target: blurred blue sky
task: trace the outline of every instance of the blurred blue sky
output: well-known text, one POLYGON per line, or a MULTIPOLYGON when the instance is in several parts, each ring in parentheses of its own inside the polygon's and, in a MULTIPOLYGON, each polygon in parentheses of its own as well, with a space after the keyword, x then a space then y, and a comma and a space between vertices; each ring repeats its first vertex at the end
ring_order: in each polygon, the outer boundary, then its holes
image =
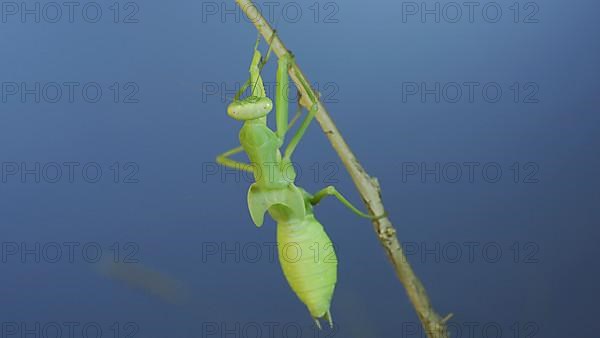
MULTIPOLYGON (((0 197, 2 258, 0 262, 0 320, 4 323, 99 323, 107 337, 116 329, 123 335, 134 332, 125 323, 135 323, 140 337, 220 337, 224 328, 247 328, 258 322, 266 335, 266 322, 279 323, 275 336, 294 337, 282 328, 302 326, 302 337, 312 337, 310 316, 286 284, 277 261, 268 258, 269 243, 275 242, 275 225, 271 220, 257 230, 248 216, 245 199, 249 181, 213 166, 215 155, 236 145, 240 124, 226 116, 227 101, 246 78, 256 32, 231 1, 180 1, 176 3, 148 1, 74 2, 73 7, 30 1, 2 2, 0 29, 0 79, 2 86, 0 105, 0 197), (187 285, 191 295, 184 305, 172 305, 99 274, 82 247, 101 248, 101 255, 122 261, 127 255, 187 285), (52 262, 50 243, 59 243, 63 255, 52 262), (67 242, 77 243, 72 262, 67 257, 67 242), (249 252, 258 246, 263 251, 256 261, 249 252)), ((384 202, 418 276, 422 279, 438 313, 454 312, 454 337, 493 337, 496 329, 505 337, 592 337, 599 329, 595 303, 597 279, 599 178, 597 174, 600 90, 597 1, 472 2, 473 8, 452 2, 350 1, 260 2, 310 80, 318 86, 339 129, 368 171, 382 182, 384 202)), ((339 280, 331 309, 339 331, 321 333, 320 337, 421 337, 416 316, 368 222, 357 218, 334 200, 324 201, 315 212, 338 247, 339 280)), ((302 171, 297 182, 311 192, 331 183, 362 207, 349 177, 315 122, 301 143, 295 157, 302 171)), ((275 60, 264 68, 265 81, 274 83, 275 60)))

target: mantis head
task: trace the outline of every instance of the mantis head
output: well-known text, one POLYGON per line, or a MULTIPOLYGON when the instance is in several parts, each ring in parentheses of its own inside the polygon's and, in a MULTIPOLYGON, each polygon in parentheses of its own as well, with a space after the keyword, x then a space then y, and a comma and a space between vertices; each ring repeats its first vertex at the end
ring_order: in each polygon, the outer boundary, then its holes
POLYGON ((233 101, 227 108, 227 114, 234 119, 244 121, 257 119, 265 116, 273 109, 273 104, 271 100, 267 97, 250 96, 242 100, 237 101, 233 101))

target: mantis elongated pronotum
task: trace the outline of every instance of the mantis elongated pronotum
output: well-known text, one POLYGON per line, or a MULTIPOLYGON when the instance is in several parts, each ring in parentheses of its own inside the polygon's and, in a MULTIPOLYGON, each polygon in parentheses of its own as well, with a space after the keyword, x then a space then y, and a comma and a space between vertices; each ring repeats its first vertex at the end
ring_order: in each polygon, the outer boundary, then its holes
POLYGON ((267 211, 277 223, 277 237, 279 260, 286 278, 292 289, 307 307, 318 328, 322 317, 332 325, 330 305, 337 278, 337 259, 330 239, 313 214, 313 206, 319 203, 325 196, 334 196, 342 203, 359 216, 374 219, 382 216, 372 216, 361 212, 337 191, 335 187, 329 186, 312 195, 294 184, 296 174, 291 163, 291 157, 297 146, 317 112, 316 98, 311 97, 312 107, 281 155, 280 149, 284 143, 287 132, 296 120, 288 122, 288 95, 289 87, 288 70, 294 66, 294 58, 289 52, 279 59, 276 78, 276 132, 268 128, 266 116, 273 109, 273 103, 266 95, 260 72, 271 52, 270 48, 264 61, 258 48, 260 36, 256 43, 249 71, 250 77, 237 93, 233 101, 227 108, 228 116, 244 122, 239 135, 241 145, 218 156, 216 161, 222 165, 254 173, 255 181, 250 187, 248 193, 248 206, 252 220, 259 228, 263 223, 264 215, 267 211), (244 163, 233 160, 230 156, 243 151, 248 155, 251 163, 244 163), (292 261, 288 259, 286 251, 292 246, 301 255, 292 261), (243 99, 239 97, 251 85, 251 95, 243 99), (314 252, 314 246, 318 245, 318 255, 310 255, 305 253, 314 252))

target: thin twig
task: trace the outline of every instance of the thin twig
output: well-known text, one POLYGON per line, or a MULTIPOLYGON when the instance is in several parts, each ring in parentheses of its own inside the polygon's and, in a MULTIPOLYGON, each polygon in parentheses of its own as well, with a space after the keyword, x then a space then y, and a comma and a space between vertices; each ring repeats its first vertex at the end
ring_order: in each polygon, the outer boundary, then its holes
MULTIPOLYGON (((387 216, 373 221, 374 229, 401 282, 402 282, 429 338, 448 338, 446 322, 449 317, 441 318, 434 310, 422 284, 412 269, 404 253, 396 234, 395 229, 387 216)), ((384 213, 384 208, 381 197, 379 184, 377 179, 368 175, 346 143, 323 105, 319 99, 316 119, 351 176, 366 206, 373 215, 380 215, 384 213)), ((235 0, 266 41, 271 41, 271 47, 278 57, 284 56, 288 51, 278 36, 274 34, 273 30, 251 0, 235 0)), ((296 63, 291 69, 289 73, 297 88, 301 93, 302 100, 301 104, 309 110, 313 104, 309 98, 319 98, 315 91, 309 86, 307 91, 303 84, 310 84, 296 63)))

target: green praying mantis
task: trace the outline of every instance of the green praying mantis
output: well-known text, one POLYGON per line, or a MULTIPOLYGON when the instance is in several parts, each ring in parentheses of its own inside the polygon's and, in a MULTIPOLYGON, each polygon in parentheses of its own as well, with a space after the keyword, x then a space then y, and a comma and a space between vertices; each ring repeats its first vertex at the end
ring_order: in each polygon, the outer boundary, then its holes
POLYGON ((337 279, 337 258, 331 241, 323 227, 315 217, 313 209, 325 196, 333 196, 357 215, 371 219, 383 217, 366 214, 360 211, 354 206, 332 186, 328 186, 313 195, 295 185, 296 174, 292 166, 291 157, 318 110, 317 100, 306 83, 301 83, 309 96, 312 107, 281 154, 281 150, 288 132, 300 116, 300 109, 290 123, 288 116, 289 69, 296 71, 293 55, 289 52, 278 59, 275 96, 276 110, 276 131, 271 130, 267 125, 267 116, 273 107, 272 101, 267 97, 260 72, 267 61, 271 52, 271 43, 265 59, 258 49, 260 40, 260 35, 254 47, 254 51, 249 70, 250 77, 236 94, 227 109, 227 113, 231 118, 244 122, 239 134, 240 146, 225 152, 217 157, 217 162, 225 166, 254 173, 255 182, 250 186, 247 196, 248 206, 251 218, 258 228, 263 224, 264 215, 267 211, 277 224, 277 243, 279 260, 284 274, 293 291, 306 306, 317 326, 321 328, 320 319, 327 320, 331 327, 333 323, 330 308, 331 301, 337 279), (234 160, 231 156, 245 151, 251 163, 244 163, 234 160), (287 252, 292 247, 301 255, 291 260, 287 252), (250 86, 251 94, 245 98, 239 99, 250 86), (306 254, 315 250, 316 245, 319 255, 306 254))

